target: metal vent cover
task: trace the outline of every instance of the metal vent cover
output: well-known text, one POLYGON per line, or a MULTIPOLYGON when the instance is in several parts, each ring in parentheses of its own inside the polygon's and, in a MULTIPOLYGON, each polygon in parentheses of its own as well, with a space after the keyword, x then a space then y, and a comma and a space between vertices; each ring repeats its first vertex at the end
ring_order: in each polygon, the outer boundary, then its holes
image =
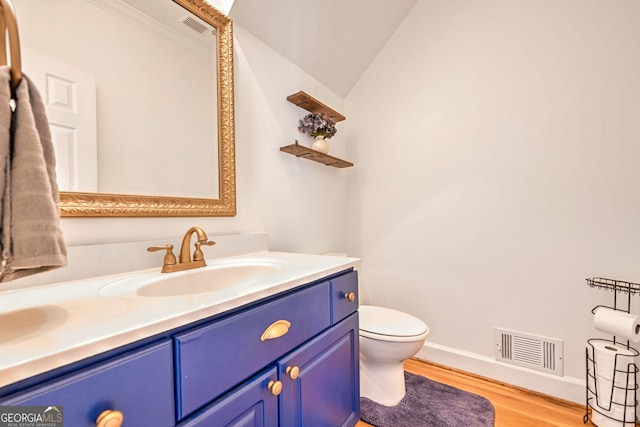
POLYGON ((501 328, 495 328, 496 360, 507 363, 540 371, 561 376, 563 375, 563 340, 552 338, 534 335, 501 328))
POLYGON ((202 34, 207 31, 209 27, 199 21, 193 17, 189 15, 185 15, 180 19, 180 23, 181 22, 195 31, 201 34, 202 34))

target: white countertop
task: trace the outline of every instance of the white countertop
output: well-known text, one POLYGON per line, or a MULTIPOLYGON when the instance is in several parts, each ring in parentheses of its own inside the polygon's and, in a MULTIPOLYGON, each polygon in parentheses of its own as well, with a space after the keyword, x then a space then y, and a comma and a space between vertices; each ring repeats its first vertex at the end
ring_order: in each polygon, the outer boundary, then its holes
POLYGON ((56 368, 216 314, 221 313, 353 267, 357 268, 360 262, 357 258, 272 252, 257 252, 244 255, 208 260, 208 266, 235 264, 260 264, 277 266, 273 273, 242 285, 212 292, 166 297, 146 297, 137 295, 134 289, 128 289, 139 280, 143 281, 178 273, 160 273, 160 268, 16 290, 0 291, 0 388, 7 385, 56 368))

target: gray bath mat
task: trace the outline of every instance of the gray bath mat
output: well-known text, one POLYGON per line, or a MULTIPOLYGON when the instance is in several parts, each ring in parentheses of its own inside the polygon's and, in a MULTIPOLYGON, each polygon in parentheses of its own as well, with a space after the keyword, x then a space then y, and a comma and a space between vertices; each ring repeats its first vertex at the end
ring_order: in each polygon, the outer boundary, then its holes
POLYGON ((391 407, 384 406, 365 398, 361 398, 361 419, 370 424, 380 427, 483 427, 494 427, 495 413, 493 405, 484 397, 443 384, 418 375, 405 372, 407 394, 397 406, 391 407))

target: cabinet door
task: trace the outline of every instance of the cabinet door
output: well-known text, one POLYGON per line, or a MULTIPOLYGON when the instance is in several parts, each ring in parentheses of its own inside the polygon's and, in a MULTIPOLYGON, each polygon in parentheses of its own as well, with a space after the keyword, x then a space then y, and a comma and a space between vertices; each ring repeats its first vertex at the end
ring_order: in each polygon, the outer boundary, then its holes
POLYGON ((358 422, 360 413, 359 382, 358 312, 356 312, 334 327, 311 341, 278 363, 279 375, 283 384, 283 390, 280 397, 281 419, 281 427, 341 427, 352 427, 358 422))
POLYGON ((278 397, 273 395, 268 387, 271 381, 277 381, 277 372, 275 367, 249 381, 237 389, 221 398, 189 420, 182 423, 178 427, 209 427, 213 426, 226 427, 278 427, 278 397))
POLYGON ((64 425, 71 427, 95 427, 98 415, 104 410, 118 410, 124 414, 124 426, 151 426, 158 427, 175 425, 175 417, 173 387, 173 360, 170 342, 133 352, 98 365, 43 384, 0 400, 0 406, 54 406, 63 408, 64 425))

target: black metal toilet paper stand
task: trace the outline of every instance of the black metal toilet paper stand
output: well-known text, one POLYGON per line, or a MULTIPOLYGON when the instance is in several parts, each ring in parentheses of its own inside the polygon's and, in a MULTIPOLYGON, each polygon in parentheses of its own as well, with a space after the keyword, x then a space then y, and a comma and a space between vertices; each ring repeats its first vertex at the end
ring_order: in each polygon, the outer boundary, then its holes
MULTIPOLYGON (((635 362, 625 362, 624 359, 637 357, 640 353, 630 345, 629 339, 626 343, 618 342, 614 335, 612 340, 592 339, 588 340, 588 345, 586 349, 586 402, 583 423, 591 422, 594 411, 603 417, 619 422, 624 426, 635 426, 638 385, 636 379, 639 370, 635 362), (595 343, 608 345, 611 350, 622 344, 630 353, 623 355, 617 353, 614 357, 613 371, 611 378, 612 388, 610 397, 606 403, 598 399, 599 394, 596 370, 595 343), (615 409, 622 410, 622 419, 611 416, 610 411, 615 409), (633 402, 632 407, 629 401, 633 402), (633 413, 632 417, 629 412, 633 413)), ((631 295, 640 294, 640 284, 597 277, 597 278, 586 279, 589 286, 613 291, 613 307, 597 306, 592 310, 593 314, 599 307, 603 307, 623 312, 630 313, 631 305, 631 295), (626 306, 618 301, 618 294, 626 295, 626 306)))

